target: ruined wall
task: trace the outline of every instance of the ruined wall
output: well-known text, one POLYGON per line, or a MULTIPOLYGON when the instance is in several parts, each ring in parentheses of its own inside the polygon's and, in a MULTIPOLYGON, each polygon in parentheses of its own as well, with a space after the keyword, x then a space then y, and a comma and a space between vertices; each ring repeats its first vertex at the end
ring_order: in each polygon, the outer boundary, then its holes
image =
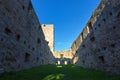
POLYGON ((120 0, 102 0, 102 1, 91 17, 86 26, 83 30, 83 31, 79 36, 75 42, 73 44, 71 48, 71 50, 73 50, 75 55, 73 58, 73 60, 74 62, 76 58, 76 60, 75 64, 83 67, 92 68, 101 70, 116 73, 120 73, 120 0), (76 48, 77 45, 74 44, 78 42, 79 43, 79 47, 76 48), (75 51, 72 49, 74 49, 77 51, 75 51), (81 35, 81 39, 80 37, 81 35))
POLYGON ((71 50, 65 51, 67 50, 64 50, 60 51, 54 52, 53 56, 54 54, 56 64, 61 65, 72 64, 72 60, 73 56, 70 51, 71 50))
POLYGON ((52 53, 51 53, 46 41, 40 25, 36 15, 34 11, 31 3, 30 0, 1 0, 0 3, 0 72, 13 71, 29 68, 40 65, 47 64, 53 62, 53 57, 52 53))
POLYGON ((69 51, 63 50, 62 51, 54 52, 54 54, 53 54, 55 58, 61 58, 61 56, 62 54, 64 58, 67 58, 72 59, 73 56, 72 55, 70 51, 68 50, 69 51))
POLYGON ((51 51, 52 52, 54 52, 54 25, 52 24, 42 24, 41 27, 42 25, 42 29, 45 36, 45 40, 46 40, 51 51))
MULTIPOLYGON (((99 5, 96 10, 95 10, 90 18, 90 19, 80 34, 77 38, 73 43, 70 49, 73 55, 76 53, 77 53, 78 48, 79 48, 84 40, 91 31, 92 28, 94 24, 100 15, 102 11, 105 6, 105 2, 106 4, 107 0, 102 0, 100 4, 99 5)), ((83 46, 84 46, 84 45, 83 44, 83 46)))

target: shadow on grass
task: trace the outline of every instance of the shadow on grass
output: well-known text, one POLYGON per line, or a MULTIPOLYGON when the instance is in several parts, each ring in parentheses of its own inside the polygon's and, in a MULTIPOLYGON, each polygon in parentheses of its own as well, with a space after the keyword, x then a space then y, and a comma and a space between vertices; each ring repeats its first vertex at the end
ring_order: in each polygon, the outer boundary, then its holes
POLYGON ((53 75, 49 75, 42 80, 61 80, 64 76, 64 74, 51 74, 53 75))
POLYGON ((87 69, 72 65, 66 65, 62 66, 58 65, 60 66, 52 65, 44 65, 42 66, 36 67, 26 70, 24 70, 16 72, 12 72, 0 74, 0 80, 120 80, 120 75, 112 74, 104 72, 98 71, 91 69, 87 69))

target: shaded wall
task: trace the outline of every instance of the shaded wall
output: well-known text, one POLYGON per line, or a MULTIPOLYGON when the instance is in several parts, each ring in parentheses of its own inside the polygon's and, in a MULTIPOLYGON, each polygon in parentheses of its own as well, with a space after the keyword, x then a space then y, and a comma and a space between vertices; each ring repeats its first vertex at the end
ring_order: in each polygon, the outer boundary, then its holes
POLYGON ((80 34, 81 38, 79 36, 78 38, 73 44, 73 45, 78 42, 79 43, 79 47, 76 47, 78 48, 72 46, 71 48, 74 49, 74 47, 76 51, 74 51, 75 56, 74 56, 73 60, 74 62, 77 57, 76 63, 75 61, 74 63, 77 65, 84 67, 97 69, 110 72, 116 73, 120 73, 120 39, 120 1, 118 0, 102 0, 102 1, 91 17, 86 26, 83 30, 84 31, 80 34), (80 42, 81 41, 83 42, 80 42))
MULTIPOLYGON (((75 55, 73 54, 77 53, 78 48, 80 47, 82 43, 90 32, 91 32, 93 26, 96 21, 100 15, 102 11, 105 6, 105 2, 106 4, 107 0, 102 0, 98 7, 97 8, 93 13, 91 17, 90 18, 90 19, 87 23, 86 25, 80 34, 77 38, 73 43, 70 49, 72 54, 75 55)), ((84 46, 84 45, 83 44, 83 46, 84 46)))
POLYGON ((32 68, 30 67, 46 64, 53 63, 54 58, 53 57, 52 53, 51 53, 47 43, 45 40, 45 38, 42 30, 38 20, 31 3, 30 0, 1 0, 0 3, 0 72, 9 71, 19 70, 27 68, 32 68))

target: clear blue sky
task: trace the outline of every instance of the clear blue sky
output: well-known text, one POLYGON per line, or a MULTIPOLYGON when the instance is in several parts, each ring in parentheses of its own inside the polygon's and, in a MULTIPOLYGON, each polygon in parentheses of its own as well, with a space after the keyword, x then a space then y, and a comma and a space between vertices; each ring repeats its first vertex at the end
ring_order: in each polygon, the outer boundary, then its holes
POLYGON ((38 16, 40 23, 41 24, 54 24, 55 30, 55 51, 66 50, 68 50, 71 46, 73 42, 78 36, 82 30, 85 26, 89 19, 92 13, 96 8, 100 2, 102 0, 32 0, 33 5, 36 12, 38 16))

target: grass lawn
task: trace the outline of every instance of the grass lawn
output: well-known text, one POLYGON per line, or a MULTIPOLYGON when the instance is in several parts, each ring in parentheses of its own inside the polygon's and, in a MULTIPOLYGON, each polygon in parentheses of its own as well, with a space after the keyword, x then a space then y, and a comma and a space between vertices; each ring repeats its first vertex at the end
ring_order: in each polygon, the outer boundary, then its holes
POLYGON ((77 66, 71 65, 62 66, 48 65, 42 65, 44 66, 35 67, 28 70, 24 70, 17 72, 12 72, 0 74, 0 80, 120 80, 120 75, 117 75, 103 72, 94 70, 92 69, 85 69, 77 66))

